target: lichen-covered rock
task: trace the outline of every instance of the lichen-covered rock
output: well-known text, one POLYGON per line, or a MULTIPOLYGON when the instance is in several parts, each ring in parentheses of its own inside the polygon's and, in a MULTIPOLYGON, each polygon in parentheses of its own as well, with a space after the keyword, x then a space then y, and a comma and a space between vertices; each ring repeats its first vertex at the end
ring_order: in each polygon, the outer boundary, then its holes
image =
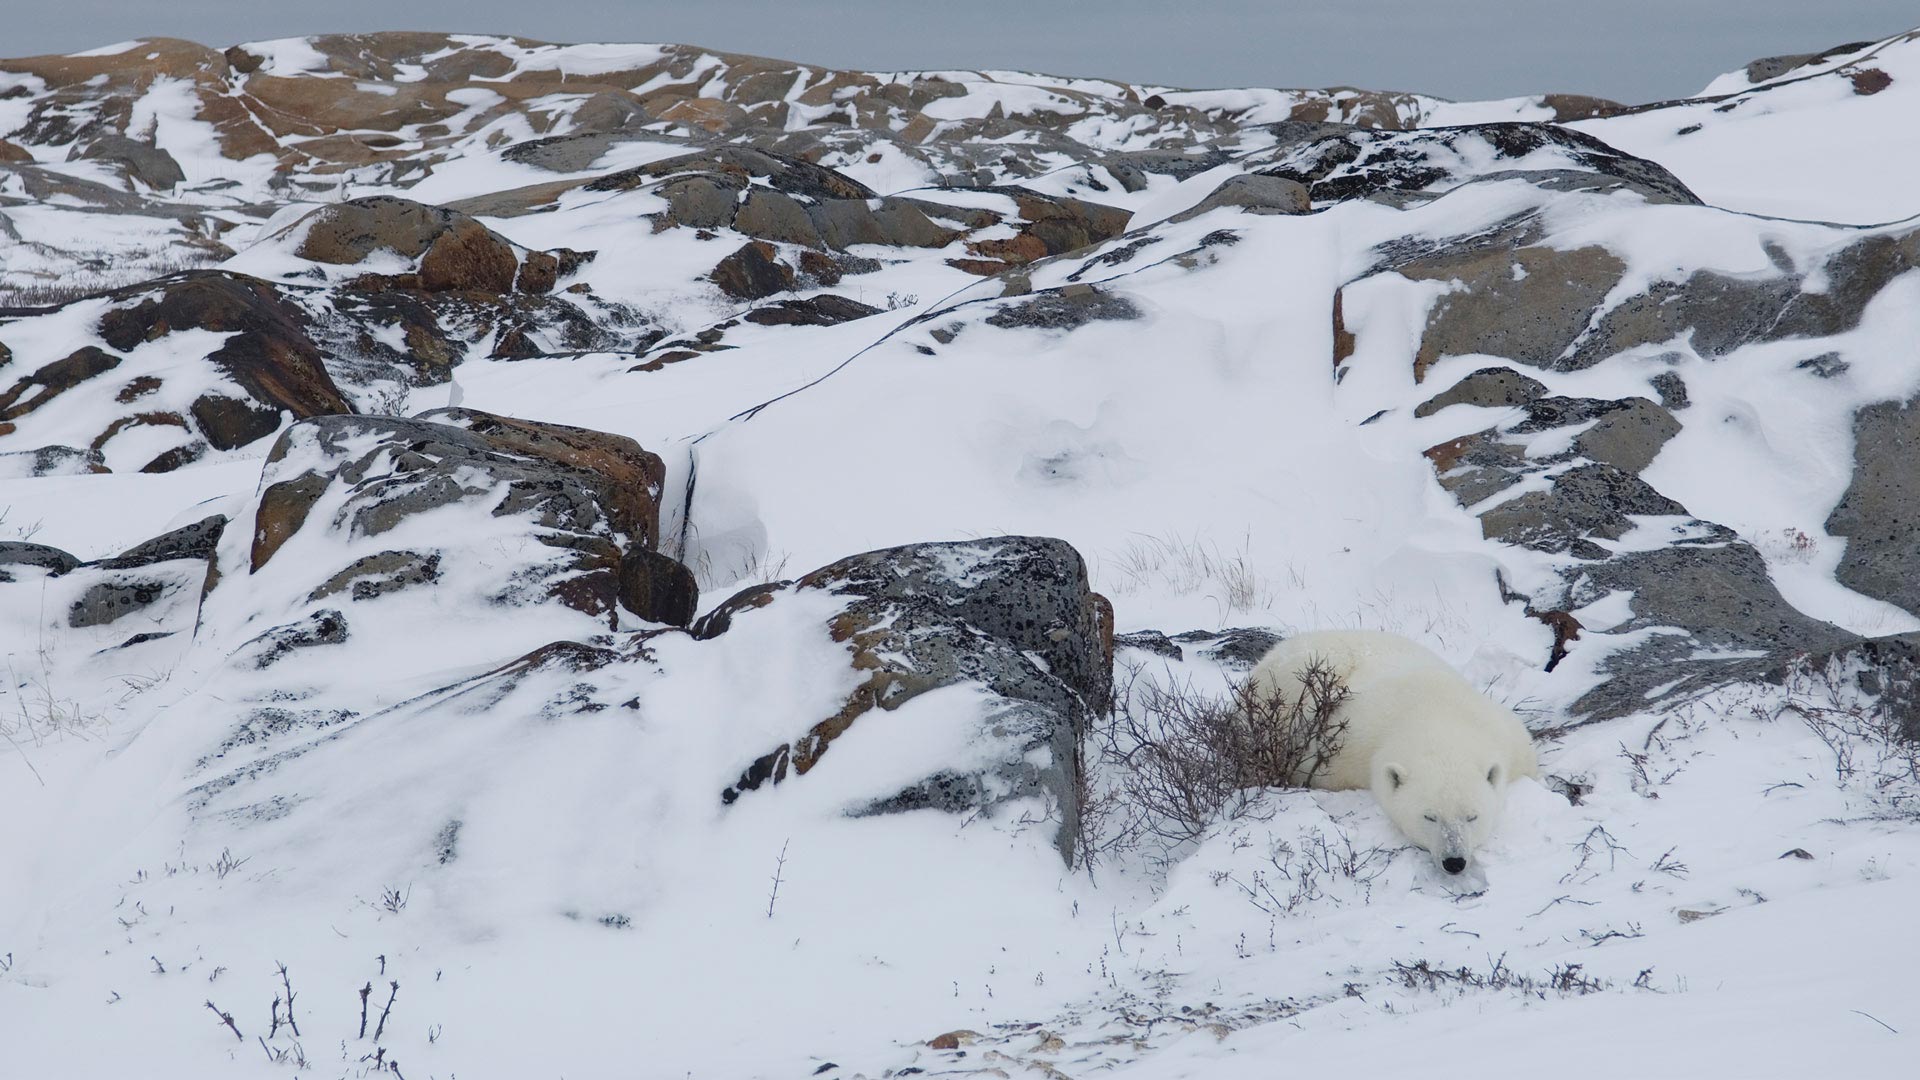
POLYGON ((177 160, 166 150, 147 142, 142 142, 119 135, 104 135, 74 149, 69 156, 69 160, 104 161, 122 166, 131 177, 150 188, 160 191, 170 190, 185 180, 185 176, 177 160))
MULTIPOLYGON (((206 330, 231 335, 206 358, 252 398, 251 411, 265 410, 276 415, 283 410, 296 419, 352 411, 329 374, 324 358, 310 334, 311 316, 281 296, 276 286, 260 280, 221 271, 193 271, 111 294, 116 303, 100 317, 99 333, 109 347, 123 352, 181 330, 206 330)), ((236 416, 235 425, 208 436, 226 443, 258 428, 236 416)), ((209 402, 209 416, 225 415, 209 402)))
POLYGON ((765 241, 755 240, 747 243, 720 261, 711 273, 710 280, 728 295, 743 300, 763 299, 795 288, 795 270, 779 258, 777 249, 765 241))
POLYGON ((621 563, 619 579, 619 600, 627 610, 646 620, 678 627, 689 627, 697 611, 701 591, 694 575, 686 566, 664 554, 653 550, 629 551, 621 563))
MULTIPOLYGON (((652 551, 659 532, 658 504, 665 468, 658 458, 624 437, 461 409, 443 409, 411 419, 339 416, 319 418, 288 429, 270 453, 254 522, 251 569, 258 574, 297 533, 316 528, 338 533, 348 542, 394 533, 424 514, 461 504, 488 518, 525 517, 534 546, 521 560, 494 568, 497 602, 552 598, 583 612, 613 619, 622 562, 630 553, 652 551), (330 511, 325 521, 313 520, 314 509, 324 504, 330 511)), ((410 558, 374 565, 363 557, 310 587, 315 599, 347 589, 359 600, 405 587, 407 574, 439 573, 436 553, 409 549, 410 558)))
POLYGON ((58 548, 21 541, 0 541, 0 582, 13 581, 9 568, 26 567, 45 571, 49 576, 57 576, 68 572, 81 565, 81 561, 76 557, 58 548))
POLYGON ((1920 458, 1920 410, 1914 401, 1881 403, 1862 409, 1854 418, 1855 468, 1849 486, 1825 523, 1826 532, 1846 539, 1846 547, 1834 574, 1842 584, 1863 594, 1887 601, 1912 612, 1920 613, 1920 474, 1915 467, 1920 458))
POLYGON ((1308 188, 1302 183, 1285 177, 1257 174, 1244 174, 1227 178, 1195 206, 1175 216, 1174 221, 1184 221, 1219 208, 1230 207, 1257 214, 1303 214, 1311 211, 1311 198, 1308 188))
MULTIPOLYGON (((1044 794, 1063 814, 1056 843, 1069 858, 1077 839, 1080 739, 1089 715, 1105 708, 1110 695, 1113 640, 1110 611, 1088 587, 1084 562, 1069 544, 1049 538, 1001 537, 986 540, 923 544, 871 552, 825 566, 789 585, 757 586, 719 608, 727 623, 792 594, 822 590, 846 602, 824 630, 850 649, 850 663, 866 676, 842 707, 791 741, 761 755, 721 795, 727 803, 756 788, 808 772, 832 746, 875 710, 892 711, 928 690, 964 683, 982 684, 1000 703, 983 722, 988 733, 1008 746, 1008 756, 983 774, 974 769, 941 773, 869 808, 875 812, 928 806, 986 808, 998 800, 1044 794)), ((726 628, 711 615, 695 633, 711 638, 726 628)))
POLYGON ((1629 155, 1586 133, 1550 124, 1506 122, 1402 131, 1347 128, 1276 149, 1272 163, 1258 169, 1259 174, 1289 179, 1307 186, 1315 204, 1396 194, 1442 191, 1488 177, 1583 174, 1600 176, 1629 187, 1656 202, 1698 205, 1700 200, 1679 180, 1659 164, 1629 155))
POLYGON ((1126 297, 1087 284, 1074 284, 1033 294, 1002 307, 984 320, 987 324, 1006 329, 1074 330, 1095 321, 1114 320, 1124 321, 1140 318, 1140 309, 1126 297))

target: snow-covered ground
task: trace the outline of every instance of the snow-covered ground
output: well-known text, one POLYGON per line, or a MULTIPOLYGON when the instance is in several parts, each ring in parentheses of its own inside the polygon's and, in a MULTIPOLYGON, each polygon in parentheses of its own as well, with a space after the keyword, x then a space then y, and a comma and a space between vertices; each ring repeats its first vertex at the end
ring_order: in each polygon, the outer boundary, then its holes
MULTIPOLYGON (((520 248, 598 250, 573 280, 677 337, 716 330, 729 347, 643 370, 624 352, 464 360, 446 382, 407 389, 401 415, 452 405, 630 437, 666 463, 663 523, 711 609, 740 589, 887 545, 1027 534, 1072 542, 1126 632, 1372 626, 1420 638, 1531 723, 1550 784, 1518 783, 1474 889, 1447 882, 1359 793, 1269 790, 1179 847, 1142 843, 1062 864, 1043 800, 981 814, 848 814, 952 763, 975 761, 983 693, 951 685, 869 718, 803 779, 726 804, 717 793, 761 752, 834 711, 857 682, 825 598, 793 593, 709 641, 556 605, 495 603, 505 571, 556 559, 532 517, 473 502, 426 511, 378 539, 345 527, 348 495, 335 490, 269 563, 255 554, 255 513, 308 458, 267 463, 269 438, 158 475, 129 471, 170 443, 103 440, 109 473, 35 476, 0 468, 0 536, 103 559, 168 530, 225 513, 210 592, 185 576, 135 622, 73 626, 88 579, 9 564, 0 593, 0 1076, 69 1078, 354 1077, 1256 1077, 1367 1066, 1446 1076, 1891 1076, 1910 1068, 1920 1012, 1906 972, 1920 961, 1920 774, 1851 669, 1810 671, 1567 729, 1568 709, 1607 677, 1606 658, 1656 632, 1620 634, 1633 598, 1614 592, 1577 612, 1592 632, 1553 673, 1540 670, 1554 636, 1495 582, 1544 596, 1570 559, 1496 541, 1437 479, 1426 449, 1515 419, 1514 407, 1414 408, 1477 368, 1507 365, 1569 398, 1662 397, 1655 377, 1677 371, 1692 401, 1642 478, 1758 549, 1781 596, 1803 614, 1868 637, 1920 630, 1920 617, 1835 580, 1846 539, 1825 529, 1853 474, 1855 413, 1920 392, 1920 277, 1893 275, 1854 323, 1819 340, 1840 374, 1808 376, 1804 339, 1706 355, 1682 339, 1571 371, 1484 354, 1443 357, 1418 379, 1410 362, 1443 284, 1374 271, 1382 253, 1535 223, 1539 247, 1605 250, 1627 267, 1609 305, 1694 274, 1820 277, 1835 251, 1912 231, 1917 42, 1902 37, 1756 86, 1729 74, 1702 99, 1572 125, 1677 175, 1706 205, 1655 205, 1639 190, 1554 191, 1513 176, 1272 216, 1224 208, 1179 221, 1238 166, 1153 176, 1135 191, 1067 157, 1027 187, 1133 210, 1135 231, 992 278, 950 265, 1015 218, 938 249, 854 245, 882 267, 824 290, 883 310, 836 326, 756 325, 705 276, 743 238, 654 226, 669 201, 654 189, 595 191, 576 183, 681 153, 659 130, 615 143, 576 170, 535 168, 503 152, 536 132, 477 76, 441 155, 403 184, 373 169, 339 171, 333 194, 272 195, 268 157, 225 158, 180 80, 156 79, 128 120, 181 161, 187 184, 173 196, 223 223, 224 269, 306 285, 404 265, 320 266, 297 255, 299 212, 348 194, 453 201, 539 183, 567 187, 534 212, 478 216, 520 248), (351 635, 267 661, 261 638, 325 608, 313 587, 353 559, 405 544, 445 555, 436 584, 351 603, 351 635), (633 649, 603 670, 504 667, 556 640, 633 649), (1021 323, 1033 297, 1092 296, 1111 306, 1081 325, 1021 323)), ((176 217, 111 214, 66 195, 4 208, 6 273, 55 278, 76 249, 148 278, 140 251, 208 239, 176 217)), ((922 110, 942 123, 1086 109, 1073 138, 1118 153, 1161 144, 1087 104, 1155 90, 1006 73, 944 73, 961 89, 922 110)), ((0 383, 91 343, 99 299, 0 321, 0 383)), ((165 376, 170 409, 226 384, 204 358, 227 338, 193 329, 131 348, 114 377, 165 376)), ((877 191, 1003 210, 1011 195, 934 189, 929 164, 892 144, 826 162, 877 191)), ((0 452, 90 443, 118 382, 0 426, 0 452)), ((1158 91, 1247 127, 1236 154, 1265 153, 1305 91, 1158 91)), ((660 46, 549 47, 471 39, 523 70, 597 76, 660 61, 660 46)), ((1116 662, 1140 678, 1224 689, 1237 672, 1191 644, 1180 660, 1123 645, 1116 662)), ((1546 120, 1538 102, 1449 103, 1398 95, 1409 123, 1546 120)), ((342 79, 310 43, 249 44, 261 78, 342 79)), ((807 69, 780 102, 805 114, 831 73, 807 69)), ((1671 522, 1649 518, 1611 550, 1659 547, 1671 522)), ((31 78, 0 74, 0 138, 28 115, 4 90, 31 78)), ((409 60, 365 82, 400 93, 425 72, 409 60)), ((665 76, 727 90, 719 59, 665 76)), ((1096 788, 1126 767, 1086 739, 1096 788)), ((1525 456, 1557 454, 1585 428, 1553 428, 1525 456)), ((1468 161, 1481 174, 1565 163, 1468 161)), ((84 173, 29 141, 39 169, 84 173)), ((1495 500, 1545 488, 1530 476, 1495 500)))

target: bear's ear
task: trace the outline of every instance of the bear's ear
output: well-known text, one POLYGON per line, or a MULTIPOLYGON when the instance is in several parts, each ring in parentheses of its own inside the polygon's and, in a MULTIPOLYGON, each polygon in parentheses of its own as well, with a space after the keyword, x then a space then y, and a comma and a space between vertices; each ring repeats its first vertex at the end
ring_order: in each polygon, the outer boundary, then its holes
POLYGON ((1392 790, 1397 790, 1406 782, 1407 774, 1405 767, 1398 764, 1391 763, 1384 766, 1384 772, 1390 783, 1392 790))
POLYGON ((1498 779, 1500 767, 1497 763, 1489 768, 1487 775, 1487 782, 1491 785, 1498 786, 1498 779))

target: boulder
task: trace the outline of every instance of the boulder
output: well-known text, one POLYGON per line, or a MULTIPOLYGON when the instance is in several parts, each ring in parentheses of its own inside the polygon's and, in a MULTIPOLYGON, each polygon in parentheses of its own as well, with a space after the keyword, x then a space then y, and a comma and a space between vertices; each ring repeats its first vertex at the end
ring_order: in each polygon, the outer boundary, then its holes
POLYGON ((747 243, 721 260, 710 274, 710 280, 729 296, 743 300, 763 299, 794 288, 796 281, 794 269, 779 258, 778 250, 765 241, 755 240, 747 243))
POLYGON ((70 152, 69 160, 97 160, 118 164, 124 167, 129 175, 149 188, 159 191, 169 190, 186 180, 181 167, 169 152, 150 143, 137 141, 121 135, 103 135, 70 152))
POLYGON ((1848 487, 1824 524, 1827 532, 1847 541, 1835 574, 1839 582, 1860 593, 1895 604, 1910 612, 1920 613, 1920 478, 1914 466, 1920 455, 1920 400, 1869 405, 1856 415, 1854 425, 1854 471, 1848 487))
POLYGON ((922 544, 871 552, 833 563, 788 584, 754 587, 719 605, 695 633, 715 637, 733 621, 794 594, 822 591, 844 602, 823 630, 850 650, 850 664, 866 676, 842 707, 790 741, 760 755, 721 796, 728 804, 755 789, 803 775, 874 711, 889 712, 931 689, 965 683, 983 686, 991 695, 982 735, 1007 747, 994 765, 942 771, 866 808, 869 813, 930 807, 958 811, 989 810, 1000 801, 1042 794, 1062 813, 1055 843, 1069 860, 1077 841, 1081 738, 1090 717, 1106 708, 1110 697, 1113 641, 1110 605, 1089 590, 1084 562, 1072 547, 1057 539, 1003 536, 985 540, 922 544))
POLYGON ((700 588, 693 574, 686 566, 664 554, 653 550, 635 550, 628 553, 621 563, 618 586, 620 603, 629 611, 645 620, 684 628, 691 624, 698 608, 700 588))
MULTIPOLYGON (((658 534, 658 503, 665 470, 659 458, 620 436, 460 409, 443 409, 411 419, 329 416, 296 425, 283 434, 269 455, 254 523, 250 571, 260 574, 289 539, 307 529, 327 529, 348 545, 395 531, 422 513, 458 505, 485 517, 525 516, 537 545, 511 561, 492 566, 483 577, 498 587, 488 598, 501 604, 552 600, 613 622, 624 558, 653 550, 658 534), (337 491, 337 506, 328 520, 313 521, 314 508, 337 491)), ((440 552, 397 548, 360 557, 316 584, 308 595, 315 600, 345 592, 357 600, 371 599, 441 574, 443 561, 465 538, 455 533, 440 552)))
POLYGON ((111 293, 114 305, 99 318, 99 334, 109 347, 123 352, 180 330, 205 330, 232 335, 206 358, 252 399, 245 402, 215 394, 196 402, 193 412, 207 441, 217 449, 235 449, 277 430, 283 410, 295 419, 353 411, 328 373, 322 353, 310 333, 311 319, 305 310, 283 297, 279 287, 265 281, 222 271, 193 271, 111 293))
POLYGON ((1245 174, 1227 178, 1195 206, 1175 216, 1173 220, 1184 221, 1219 208, 1231 207, 1258 214, 1303 214, 1311 211, 1311 198, 1307 187, 1297 181, 1283 177, 1257 174, 1245 174))
POLYGON ((1657 163, 1629 155, 1588 134, 1552 124, 1506 122, 1402 131, 1347 128, 1302 131, 1300 142, 1282 141, 1270 163, 1256 169, 1257 174, 1285 178, 1306 185, 1315 203, 1443 191, 1478 180, 1582 173, 1607 178, 1656 202, 1699 205, 1700 200, 1677 178, 1657 163))

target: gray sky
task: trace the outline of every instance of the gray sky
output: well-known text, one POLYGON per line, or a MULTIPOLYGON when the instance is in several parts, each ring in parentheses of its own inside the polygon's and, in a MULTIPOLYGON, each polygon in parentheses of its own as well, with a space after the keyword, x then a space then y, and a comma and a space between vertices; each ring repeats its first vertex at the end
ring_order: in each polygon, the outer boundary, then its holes
POLYGON ((505 33, 551 41, 679 42, 827 65, 875 70, 969 67, 1013 68, 1184 86, 1355 86, 1418 91, 1456 98, 1499 97, 1558 90, 1638 102, 1693 93, 1715 75, 1759 56, 1817 51, 1845 42, 1885 37, 1920 25, 1916 0, 1367 0, 678 0, 54 0, 33 3, 33 20, 9 20, 0 47, 9 55, 75 51, 139 36, 166 35, 221 47, 241 41, 328 32, 404 29, 505 33))

